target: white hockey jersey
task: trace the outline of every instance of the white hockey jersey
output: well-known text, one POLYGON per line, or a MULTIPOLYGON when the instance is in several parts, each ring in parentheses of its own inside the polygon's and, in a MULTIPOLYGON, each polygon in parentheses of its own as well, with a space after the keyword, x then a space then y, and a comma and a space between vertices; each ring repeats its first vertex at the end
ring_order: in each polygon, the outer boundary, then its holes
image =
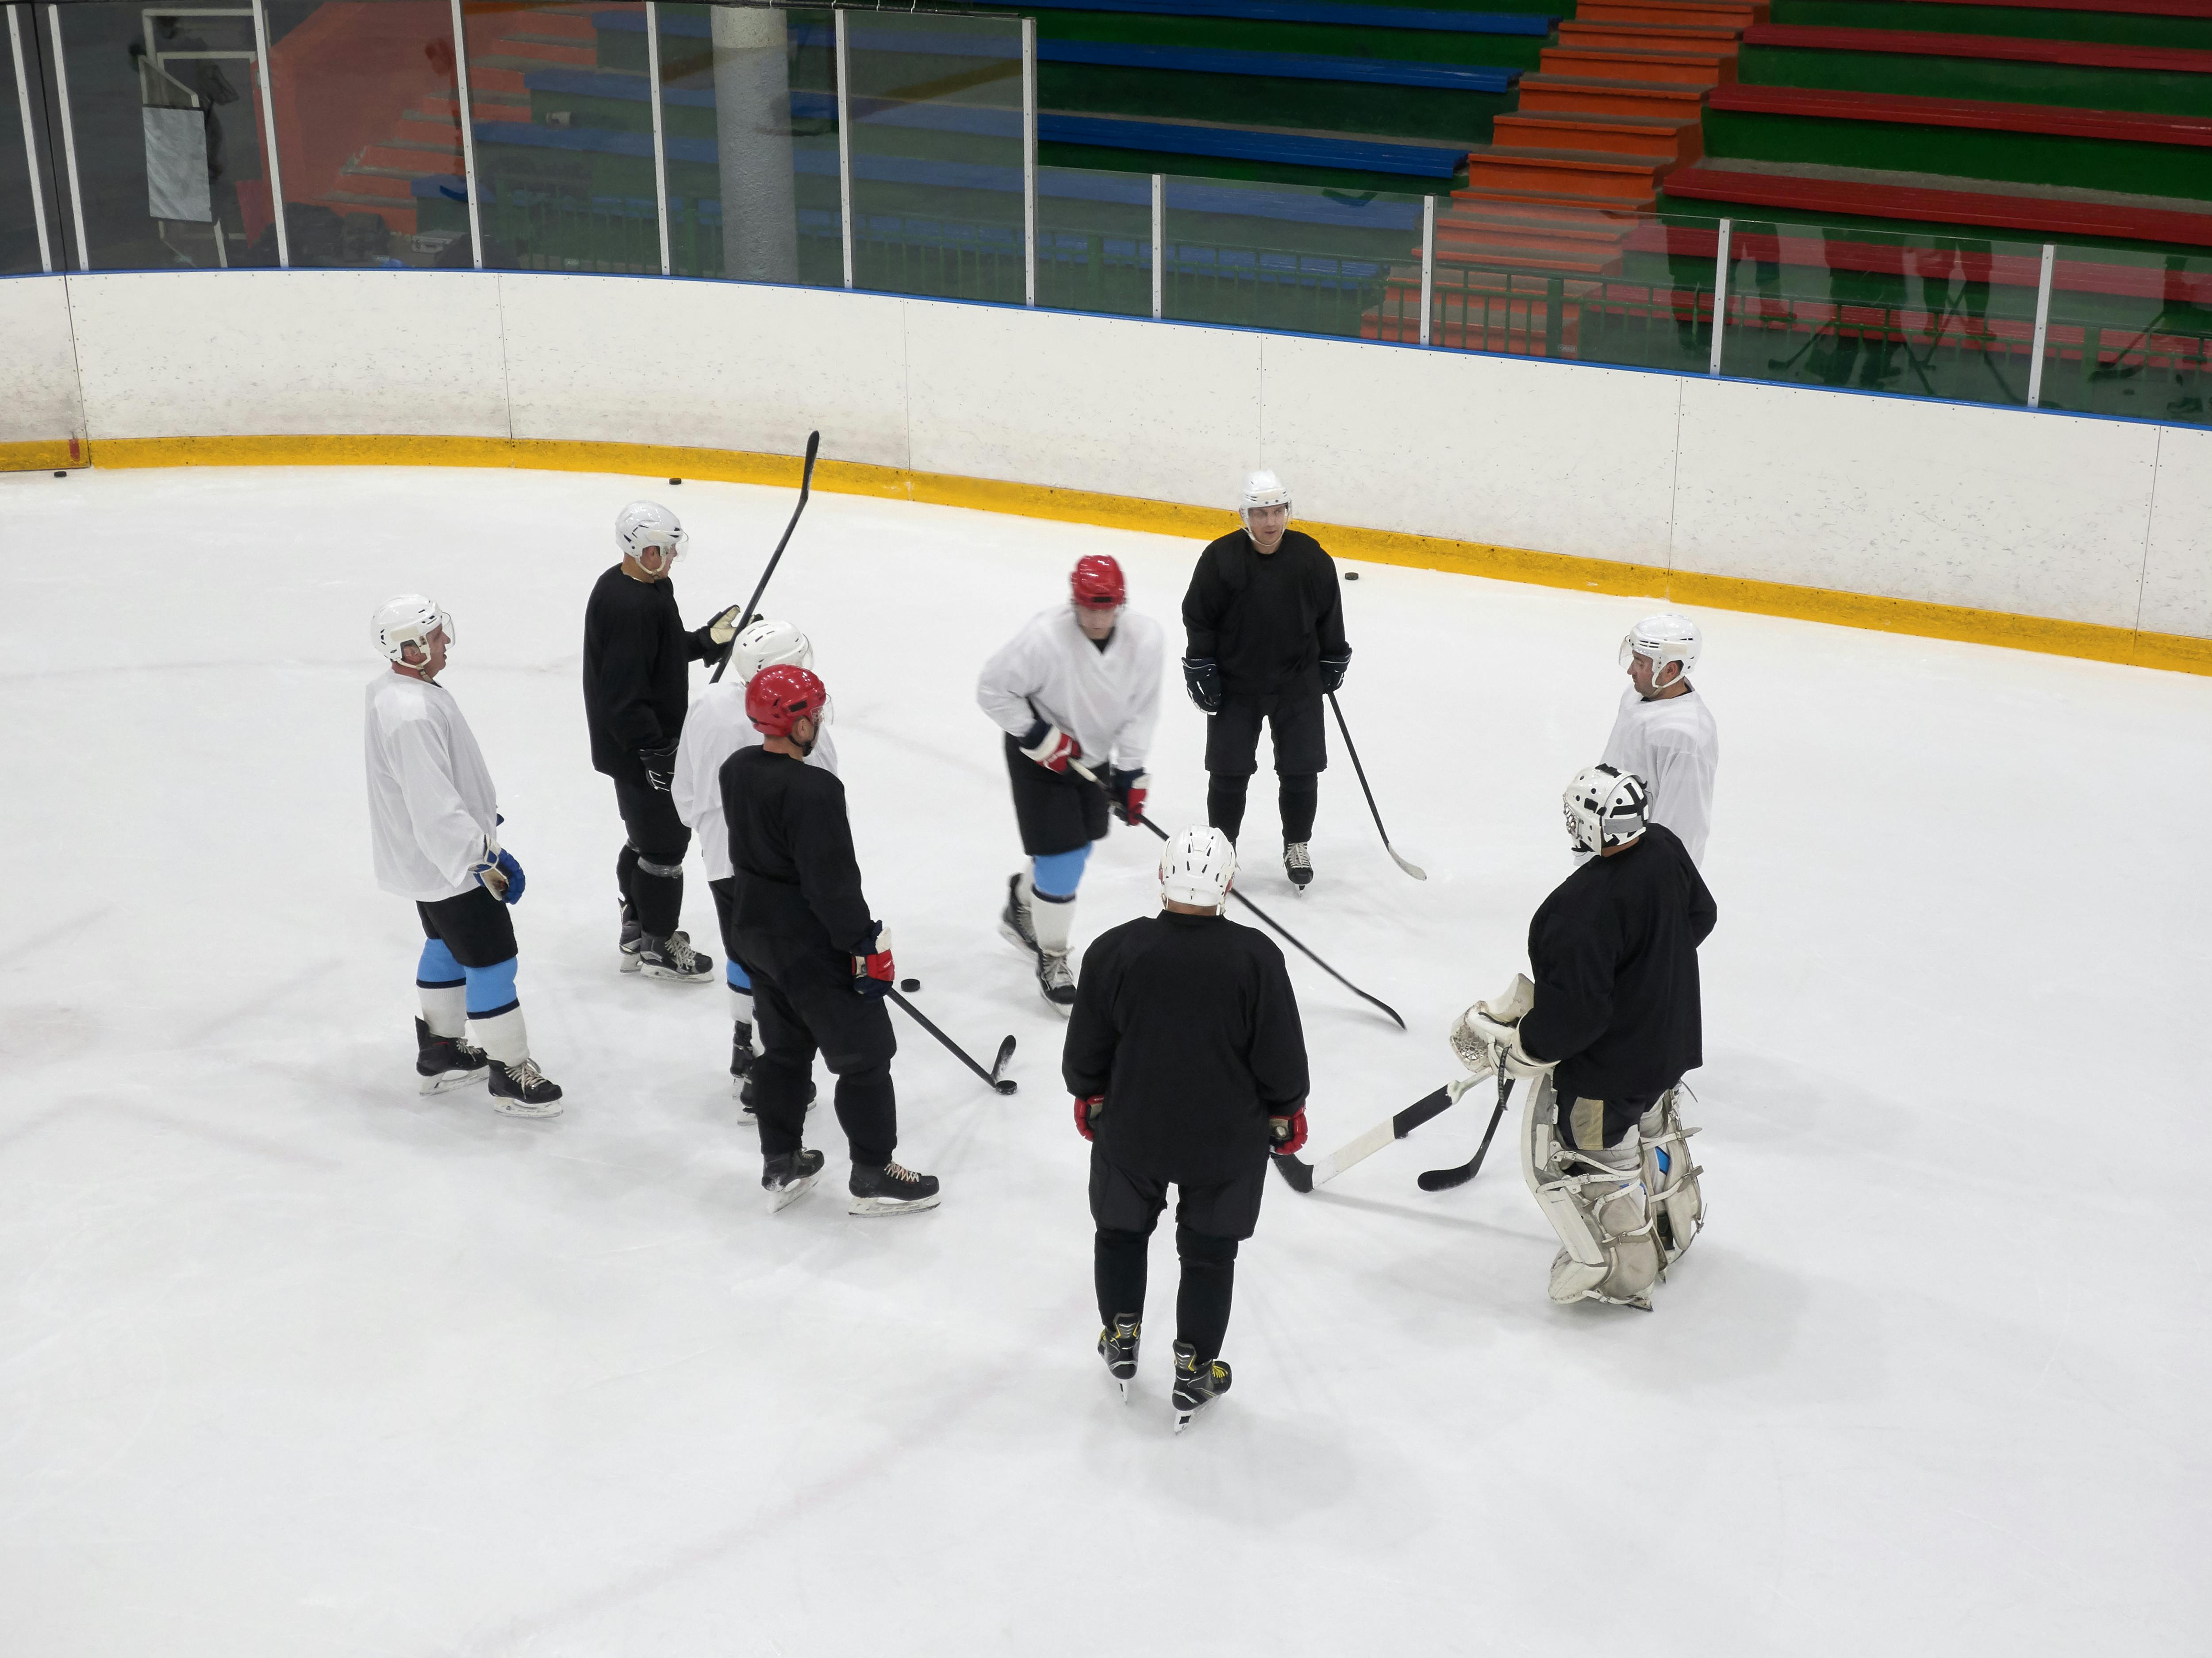
POLYGON ((1649 820, 1665 826, 1680 839, 1693 862, 1701 865, 1710 829, 1717 758, 1717 728, 1709 708, 1694 688, 1675 698, 1646 700, 1632 686, 1625 692, 1603 754, 1604 762, 1643 778, 1652 792, 1649 820))
MULTIPOLYGON (((671 795, 678 816, 693 832, 710 881, 730 878, 733 873, 719 778, 723 764, 740 747, 760 745, 764 738, 744 713, 744 685, 727 681, 709 686, 690 705, 680 739, 672 776, 671 795)), ((826 725, 820 731, 806 762, 836 775, 838 768, 835 746, 826 725)))
POLYGON ((1092 770, 1109 765, 1130 771, 1144 769, 1157 722, 1164 656, 1161 628, 1152 619, 1124 612, 1103 651, 1084 635, 1070 605, 1063 604, 1039 613, 984 666, 978 681, 977 703, 998 726, 1019 739, 1042 717, 1073 736, 1092 770))
POLYGON ((374 872, 380 887, 417 901, 432 902, 459 895, 476 883, 472 872, 496 842, 496 789, 471 731, 451 692, 433 683, 385 670, 366 688, 365 756, 374 872))

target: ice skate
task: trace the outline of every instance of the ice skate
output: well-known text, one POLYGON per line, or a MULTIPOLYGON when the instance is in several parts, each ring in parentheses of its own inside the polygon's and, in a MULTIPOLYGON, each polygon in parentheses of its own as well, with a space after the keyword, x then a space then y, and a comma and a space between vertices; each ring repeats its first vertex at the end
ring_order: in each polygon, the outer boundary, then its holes
POLYGON ((639 955, 643 936, 633 906, 626 899, 622 905, 620 930, 618 942, 618 967, 625 974, 640 971, 639 955))
POLYGON ((1097 1348, 1118 1389, 1122 1401, 1126 1405, 1136 1368, 1141 1328, 1139 1319, 1136 1314, 1116 1314, 1112 1329, 1102 1329, 1097 1348))
POLYGON ((769 1196, 771 1213, 779 1212, 810 1189, 824 1167, 824 1155, 818 1150, 803 1148, 796 1152, 766 1158, 761 1185, 769 1196))
POLYGON ((1200 1410, 1229 1390, 1231 1385, 1231 1366, 1218 1358, 1204 1362, 1198 1361, 1193 1345, 1179 1340, 1174 1344, 1175 1380, 1172 1400, 1176 1415, 1175 1431, 1180 1434, 1200 1410))
POLYGON ((1076 995, 1075 982, 1066 952, 1040 952, 1037 957, 1036 973, 1040 991, 1048 1003, 1064 1016, 1070 1015, 1076 995))
POLYGON ((1287 877, 1301 894, 1314 879, 1310 854, 1310 842, 1285 843, 1284 852, 1284 861, 1287 877))
POLYGON ((1007 900, 1000 919, 1000 930, 1008 941, 1034 957, 1041 954, 1026 904, 1022 896, 1022 875, 1018 873, 1010 876, 1007 884, 1007 900))
POLYGON ((686 933, 678 930, 662 940, 641 934, 637 960, 639 969, 647 978, 682 983, 703 984, 714 978, 716 964, 712 957, 693 950, 686 933))
POLYGON ((939 1181, 935 1177, 913 1173, 894 1161, 878 1167, 854 1167, 848 1186, 852 1198, 849 1212, 856 1216, 889 1216, 935 1208, 940 1201, 939 1181))
POLYGON ((422 1094, 438 1094, 484 1080, 488 1062, 483 1052, 455 1037, 434 1036, 424 1020, 417 1016, 415 1022, 418 1042, 416 1065, 422 1094))
POLYGON ((544 1076, 534 1061, 526 1058, 512 1068, 495 1060, 489 1062, 489 1087, 495 1109, 507 1114, 528 1118, 550 1118, 562 1113, 562 1090, 544 1076))

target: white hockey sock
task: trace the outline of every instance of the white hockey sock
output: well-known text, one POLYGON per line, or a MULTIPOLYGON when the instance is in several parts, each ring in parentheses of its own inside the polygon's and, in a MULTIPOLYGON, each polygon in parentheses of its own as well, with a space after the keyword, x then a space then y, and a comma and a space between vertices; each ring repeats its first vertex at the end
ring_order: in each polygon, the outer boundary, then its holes
POLYGON ((1064 955, 1068 952, 1076 899, 1073 893, 1062 899, 1036 892, 1032 897, 1030 913, 1038 948, 1046 954, 1064 955))
POLYGON ((513 1070, 528 1058, 528 1041, 522 1012, 519 1006, 486 1018, 470 1018, 468 1024, 468 1040, 493 1060, 513 1070))
POLYGON ((466 992, 465 984, 432 986, 417 984, 422 1016, 432 1035, 441 1038, 459 1038, 465 1033, 466 1016, 466 992))
POLYGON ((733 984, 728 986, 732 1015, 734 1022, 750 1027, 754 1021, 754 1000, 752 992, 748 989, 740 989, 733 984))

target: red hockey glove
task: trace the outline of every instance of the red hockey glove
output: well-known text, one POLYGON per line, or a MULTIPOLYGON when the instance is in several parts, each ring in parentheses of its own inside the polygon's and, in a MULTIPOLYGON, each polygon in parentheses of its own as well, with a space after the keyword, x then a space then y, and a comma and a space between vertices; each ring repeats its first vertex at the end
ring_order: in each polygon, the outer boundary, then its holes
POLYGON ((1048 771, 1065 775, 1070 759, 1080 759, 1082 752, 1073 738, 1055 726, 1047 723, 1042 735, 1033 743, 1024 745, 1022 753, 1048 771))
POLYGON ((1151 781, 1149 772, 1116 768, 1112 776, 1113 810, 1126 825, 1135 826, 1140 824, 1151 781))
POLYGON ((1309 1131, 1304 1107, 1302 1103, 1287 1116, 1270 1117, 1270 1128, 1273 1143, 1272 1149, 1277 1155, 1291 1155, 1301 1149, 1307 1142, 1309 1131))
POLYGON ((896 978, 892 953, 890 934, 880 921, 873 923, 870 947, 866 954, 851 955, 854 989, 858 995, 880 999, 892 989, 896 978))
POLYGON ((1104 1095, 1085 1097, 1073 1100, 1073 1113, 1076 1130, 1087 1143, 1094 1138, 1091 1117, 1093 1112, 1103 1106, 1104 1095))

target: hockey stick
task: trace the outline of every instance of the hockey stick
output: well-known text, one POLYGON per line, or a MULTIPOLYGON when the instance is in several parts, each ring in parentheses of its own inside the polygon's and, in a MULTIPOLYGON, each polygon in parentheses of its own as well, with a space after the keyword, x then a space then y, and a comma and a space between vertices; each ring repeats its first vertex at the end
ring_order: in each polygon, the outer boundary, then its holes
POLYGON ((994 1064, 988 1071, 897 991, 890 988, 886 995, 988 1085, 1001 1094, 1012 1094, 1017 1089, 1016 1081, 1001 1074, 1017 1046, 1014 1036, 1006 1036, 1000 1046, 994 1064))
POLYGON ((1468 1182, 1477 1174, 1507 1106, 1512 1087, 1512 1077, 1501 1067, 1498 1072, 1498 1094, 1495 1108, 1475 1154, 1468 1163, 1455 1167, 1424 1172, 1417 1182, 1423 1191, 1444 1191, 1468 1182))
MULTIPOLYGON (((756 607, 787 546, 810 497, 811 479, 818 452, 820 433, 817 431, 810 433, 805 450, 799 500, 787 527, 741 613, 736 631, 740 633, 756 616, 756 607)), ((718 684, 733 654, 735 634, 726 649, 709 681, 718 684)))
POLYGON ((1328 693, 1328 701, 1338 724, 1358 778, 1387 852, 1401 869, 1414 879, 1425 881, 1425 872, 1399 854, 1390 842, 1335 695, 1334 692, 1328 693))
MULTIPOLYGON (((1227 896, 1244 905, 1246 908, 1356 996, 1382 1010, 1402 1030, 1407 1029, 1404 1021, 1391 1006, 1356 986, 1233 887, 1227 896)), ((1104 790, 1106 785, 1079 760, 1071 759, 1068 764, 1078 774, 1104 790)), ((1164 841, 1170 838, 1169 832, 1140 812, 1136 820, 1164 841)))
POLYGON ((1407 1135, 1447 1109, 1480 1078, 1459 1079, 1437 1089, 1376 1125, 1327 1157, 1310 1165, 1293 1155, 1277 1154, 1273 1161, 1289 1185, 1301 1193, 1310 1192, 1316 1186, 1334 1179, 1353 1165, 1407 1135))

